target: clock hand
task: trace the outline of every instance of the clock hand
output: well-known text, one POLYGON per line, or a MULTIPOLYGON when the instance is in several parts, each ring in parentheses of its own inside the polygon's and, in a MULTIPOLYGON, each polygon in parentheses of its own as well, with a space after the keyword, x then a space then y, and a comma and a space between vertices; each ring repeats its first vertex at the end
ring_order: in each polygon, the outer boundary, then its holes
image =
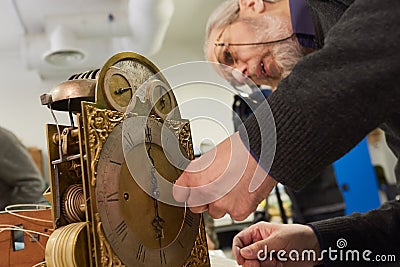
POLYGON ((157 240, 161 243, 161 239, 164 238, 163 229, 163 225, 165 222, 159 215, 158 202, 159 192, 157 186, 157 181, 155 175, 155 169, 154 164, 151 168, 151 173, 153 188, 152 192, 153 192, 154 207, 155 211, 155 217, 153 220, 152 224, 155 231, 155 235, 157 240))
POLYGON ((164 96, 162 96, 161 101, 161 108, 164 109, 166 105, 164 96))
POLYGON ((151 128, 147 127, 146 128, 145 130, 146 140, 149 144, 149 146, 147 150, 148 157, 150 158, 152 165, 150 170, 150 174, 152 186, 152 197, 154 200, 158 200, 160 194, 158 190, 158 185, 157 180, 155 174, 155 164, 154 160, 151 155, 152 143, 152 137, 151 128))
POLYGON ((152 143, 152 139, 151 128, 147 127, 146 127, 145 131, 146 137, 147 142, 149 143, 149 148, 148 146, 147 152, 152 164, 150 171, 150 174, 152 186, 152 197, 154 201, 155 217, 152 222, 152 225, 155 231, 155 237, 158 241, 159 239, 160 246, 161 248, 161 239, 164 239, 163 225, 165 222, 159 215, 158 200, 160 193, 158 189, 158 185, 157 180, 155 174, 155 164, 154 160, 151 155, 152 143))
MULTIPOLYGON (((164 96, 163 94, 160 98, 161 109, 164 109, 166 105, 166 101, 164 96)), ((163 87, 159 86, 160 90, 160 92, 162 92, 162 88, 163 87)))
POLYGON ((115 93, 113 94, 120 95, 126 92, 127 91, 132 90, 132 87, 127 87, 125 88, 120 88, 113 92, 115 93))

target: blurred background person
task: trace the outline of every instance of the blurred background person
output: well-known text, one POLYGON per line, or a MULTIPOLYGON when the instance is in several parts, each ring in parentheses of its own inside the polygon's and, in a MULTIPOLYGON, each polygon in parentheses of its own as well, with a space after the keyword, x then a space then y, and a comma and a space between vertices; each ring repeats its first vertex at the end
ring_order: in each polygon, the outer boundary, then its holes
POLYGON ((22 143, 13 133, 6 129, 0 127, 0 210, 2 210, 9 205, 16 204, 35 204, 44 202, 44 199, 42 195, 45 189, 45 183, 43 178, 25 146, 22 143))

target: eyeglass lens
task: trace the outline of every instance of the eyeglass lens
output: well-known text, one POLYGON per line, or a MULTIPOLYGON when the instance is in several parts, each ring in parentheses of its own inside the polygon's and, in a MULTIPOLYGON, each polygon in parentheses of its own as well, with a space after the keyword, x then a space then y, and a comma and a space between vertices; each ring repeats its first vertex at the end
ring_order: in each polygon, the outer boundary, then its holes
POLYGON ((216 53, 218 58, 217 57, 218 62, 229 66, 234 67, 236 60, 235 62, 235 57, 233 52, 231 48, 228 46, 220 46, 215 49, 217 49, 216 53))

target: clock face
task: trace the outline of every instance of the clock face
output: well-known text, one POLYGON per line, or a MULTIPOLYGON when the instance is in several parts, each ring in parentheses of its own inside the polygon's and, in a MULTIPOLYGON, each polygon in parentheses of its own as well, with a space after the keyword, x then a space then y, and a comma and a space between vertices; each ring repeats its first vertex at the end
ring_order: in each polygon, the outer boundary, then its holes
POLYGON ((97 86, 99 86, 108 105, 120 112, 125 112, 128 105, 137 88, 152 76, 158 72, 158 68, 148 60, 140 55, 132 52, 124 52, 115 55, 108 60, 102 68, 99 75, 97 86))
POLYGON ((163 119, 165 119, 177 105, 176 101, 171 89, 165 83, 157 79, 153 79, 155 80, 151 80, 147 86, 147 90, 149 93, 149 98, 152 109, 157 115, 163 119))
POLYGON ((98 205, 98 209, 105 235, 113 250, 126 266, 182 266, 189 256, 194 244, 200 221, 200 215, 191 213, 189 208, 170 205, 158 200, 158 197, 172 198, 172 189, 162 190, 163 184, 170 184, 178 178, 181 171, 170 163, 161 144, 161 121, 140 119, 143 123, 137 123, 129 138, 129 152, 124 155, 122 145, 122 124, 117 125, 109 136, 102 149, 98 164, 96 194, 98 205), (161 178, 166 179, 163 183, 161 178))

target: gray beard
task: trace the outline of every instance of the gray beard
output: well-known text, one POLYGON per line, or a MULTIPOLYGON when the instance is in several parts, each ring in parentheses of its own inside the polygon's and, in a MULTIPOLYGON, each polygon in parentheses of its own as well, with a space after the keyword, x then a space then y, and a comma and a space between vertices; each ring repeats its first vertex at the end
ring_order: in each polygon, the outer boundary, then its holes
MULTIPOLYGON (((278 43, 271 45, 272 55, 281 71, 281 79, 287 77, 290 73, 295 65, 301 60, 304 55, 303 49, 298 42, 296 37, 288 40, 278 43)), ((291 30, 292 29, 288 30, 289 26, 284 19, 277 17, 273 17, 265 15, 262 20, 256 20, 250 19, 246 22, 249 22, 252 28, 256 31, 258 38, 257 42, 261 42, 267 40, 275 40, 283 38, 291 34, 291 30)))
POLYGON ((287 77, 290 73, 295 65, 301 60, 304 55, 301 47, 296 38, 293 40, 289 40, 282 44, 278 44, 274 46, 273 51, 273 57, 275 58, 277 65, 282 69, 281 76, 282 79, 287 77))

